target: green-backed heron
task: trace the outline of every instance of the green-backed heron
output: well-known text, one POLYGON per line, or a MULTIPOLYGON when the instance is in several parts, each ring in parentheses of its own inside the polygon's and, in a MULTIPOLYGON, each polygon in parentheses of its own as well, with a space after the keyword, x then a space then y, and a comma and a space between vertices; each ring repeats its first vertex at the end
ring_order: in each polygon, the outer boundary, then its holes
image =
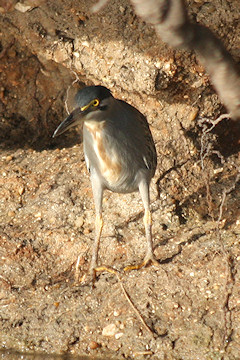
POLYGON ((149 191, 150 182, 155 173, 157 161, 156 150, 147 120, 137 109, 125 102, 114 98, 109 90, 102 86, 89 86, 78 91, 75 97, 75 105, 74 110, 58 127, 52 136, 54 137, 61 134, 73 126, 83 123, 83 142, 85 158, 90 175, 96 211, 95 234, 95 239, 93 247, 93 252, 89 271, 92 278, 95 278, 95 269, 97 265, 98 253, 101 233, 103 224, 102 215, 102 207, 103 191, 106 189, 119 193, 130 193, 139 190, 145 210, 144 221, 147 243, 147 251, 143 262, 139 265, 126 267, 125 269, 138 269, 150 262, 157 263, 154 257, 153 251, 149 191))

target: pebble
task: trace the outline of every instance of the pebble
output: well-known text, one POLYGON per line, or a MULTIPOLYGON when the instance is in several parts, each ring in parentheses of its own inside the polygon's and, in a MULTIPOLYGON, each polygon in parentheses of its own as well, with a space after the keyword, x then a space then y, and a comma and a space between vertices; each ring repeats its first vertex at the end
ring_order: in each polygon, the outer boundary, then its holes
POLYGON ((24 13, 32 9, 33 8, 29 5, 27 5, 23 3, 18 2, 17 4, 16 2, 15 8, 16 10, 21 12, 24 13))
POLYGON ((39 212, 34 215, 36 218, 41 219, 42 215, 42 214, 43 213, 39 212))
POLYGON ((122 332, 120 333, 115 334, 115 339, 117 340, 123 336, 123 333, 122 332))
POLYGON ((190 112, 188 116, 189 123, 190 122, 191 122, 195 120, 198 114, 199 110, 198 108, 193 108, 190 112))
POLYGON ((13 156, 9 155, 5 157, 6 162, 11 162, 9 161, 13 160, 13 156))
POLYGON ((18 188, 18 192, 20 196, 24 193, 25 189, 24 186, 22 186, 18 188))
POLYGON ((91 233, 91 229, 89 228, 85 228, 83 231, 84 235, 86 235, 90 233, 91 233))
POLYGON ((81 228, 83 225, 84 221, 84 217, 82 216, 78 216, 80 217, 77 217, 75 221, 75 225, 77 228, 81 228))
POLYGON ((101 346, 95 341, 90 341, 89 346, 89 348, 93 350, 98 348, 101 346))
POLYGON ((105 336, 111 337, 114 336, 117 330, 117 328, 115 324, 110 324, 106 326, 105 326, 102 331, 102 335, 105 336))
POLYGON ((9 211, 8 214, 9 217, 14 217, 15 216, 15 212, 13 211, 9 211))

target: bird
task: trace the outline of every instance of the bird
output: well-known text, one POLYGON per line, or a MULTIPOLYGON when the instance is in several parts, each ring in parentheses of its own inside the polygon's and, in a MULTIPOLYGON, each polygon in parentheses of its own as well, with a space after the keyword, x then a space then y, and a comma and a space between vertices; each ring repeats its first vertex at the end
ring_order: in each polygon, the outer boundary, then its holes
POLYGON ((96 275, 96 270, 98 266, 98 255, 101 235, 103 226, 102 205, 104 190, 108 189, 113 192, 120 193, 130 193, 139 191, 144 207, 144 215, 143 219, 147 244, 146 254, 142 263, 137 265, 126 266, 124 270, 140 269, 150 263, 159 264, 154 255, 152 235, 152 220, 150 208, 150 193, 149 189, 151 180, 155 174, 157 163, 157 154, 153 138, 146 117, 133 106, 122 100, 115 98, 109 89, 100 85, 94 85, 85 87, 77 91, 75 96, 73 110, 67 118, 61 122, 54 132, 53 137, 60 135, 72 127, 83 123, 83 146, 86 165, 89 172, 95 206, 95 235, 89 271, 91 279, 94 280, 96 275))

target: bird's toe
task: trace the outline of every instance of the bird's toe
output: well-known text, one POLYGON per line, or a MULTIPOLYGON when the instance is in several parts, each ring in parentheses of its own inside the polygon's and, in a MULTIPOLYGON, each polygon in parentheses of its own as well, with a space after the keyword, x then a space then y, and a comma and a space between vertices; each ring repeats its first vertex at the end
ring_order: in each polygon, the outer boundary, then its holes
POLYGON ((133 265, 126 266, 124 269, 124 271, 137 270, 142 269, 140 268, 147 267, 149 265, 153 265, 159 267, 160 265, 158 261, 153 254, 149 255, 147 254, 144 259, 142 263, 133 265))

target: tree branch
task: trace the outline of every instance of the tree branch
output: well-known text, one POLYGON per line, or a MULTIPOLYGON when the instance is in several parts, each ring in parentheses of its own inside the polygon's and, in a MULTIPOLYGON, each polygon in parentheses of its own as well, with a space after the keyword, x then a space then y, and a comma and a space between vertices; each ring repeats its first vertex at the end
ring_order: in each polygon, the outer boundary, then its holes
POLYGON ((189 50, 195 50, 210 77, 213 84, 220 98, 225 105, 233 119, 240 119, 240 73, 236 63, 224 47, 221 41, 207 28, 196 23, 190 23, 189 19, 187 15, 184 0, 131 0, 137 14, 145 21, 155 26, 156 31, 163 41, 174 47, 180 47, 189 50))
MULTIPOLYGON (((155 26, 157 34, 161 37, 164 42, 173 47, 182 48, 190 51, 194 50, 201 61, 210 77, 213 84, 221 100, 228 110, 232 118, 236 120, 240 120, 240 73, 239 69, 231 56, 224 47, 221 41, 207 28, 196 23, 191 23, 187 14, 184 0, 131 0, 137 15, 141 17, 144 21, 155 26)), ((109 1, 107 0, 99 0, 92 10, 98 11, 109 1)))

